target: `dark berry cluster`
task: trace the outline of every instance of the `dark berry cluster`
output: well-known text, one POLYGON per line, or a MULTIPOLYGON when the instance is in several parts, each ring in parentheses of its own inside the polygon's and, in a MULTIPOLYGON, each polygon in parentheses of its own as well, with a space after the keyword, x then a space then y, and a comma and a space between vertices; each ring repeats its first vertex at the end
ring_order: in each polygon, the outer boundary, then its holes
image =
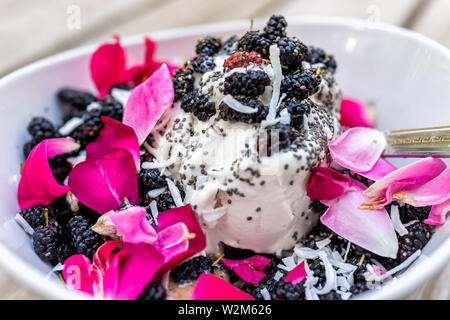
POLYGON ((181 102, 181 106, 184 111, 192 113, 198 118, 203 121, 205 121, 215 114, 215 107, 214 103, 210 101, 208 95, 204 95, 196 89, 183 96, 181 102))
POLYGON ((213 56, 200 55, 195 57, 191 60, 191 65, 194 71, 200 73, 205 73, 211 70, 216 66, 214 60, 213 56))
POLYGON ((89 104, 97 101, 97 98, 89 92, 67 88, 62 88, 57 93, 57 98, 61 105, 65 105, 70 108, 75 108, 79 110, 85 110, 89 104))
POLYGON ((306 99, 302 101, 294 97, 286 99, 282 102, 278 111, 278 117, 282 111, 282 110, 286 109, 290 116, 290 125, 294 128, 299 131, 303 128, 304 120, 304 116, 308 114, 311 108, 312 101, 306 99))
POLYGON ((23 151, 25 158, 27 157, 35 146, 44 140, 47 139, 55 138, 59 136, 54 126, 51 121, 43 117, 35 117, 29 122, 27 129, 28 133, 32 136, 31 140, 24 144, 23 151))
POLYGON ((265 92, 265 87, 270 84, 270 79, 266 72, 259 70, 256 71, 250 71, 246 73, 234 73, 229 76, 225 78, 224 87, 224 91, 226 94, 230 94, 234 96, 239 96, 256 97, 261 95, 265 92))
POLYGON ((167 295, 166 289, 160 284, 156 282, 152 281, 147 286, 141 294, 138 299, 139 300, 165 300, 167 295))
POLYGON ((251 113, 245 113, 239 112, 229 107, 226 103, 222 102, 219 107, 219 113, 221 118, 227 121, 235 121, 243 122, 251 124, 254 123, 258 123, 265 119, 268 113, 268 106, 265 105, 260 101, 251 97, 242 96, 236 99, 236 100, 246 106, 258 111, 251 113))
POLYGON ((176 267, 171 271, 170 275, 173 281, 177 283, 182 283, 191 282, 197 280, 200 275, 204 273, 212 274, 214 271, 214 267, 212 266, 213 262, 209 257, 203 256, 198 256, 190 259, 176 267))
POLYGON ((220 39, 215 37, 209 36, 208 36, 198 40, 196 47, 196 53, 198 54, 202 54, 208 56, 212 56, 218 53, 222 47, 220 39))
POLYGON ((328 55, 323 49, 316 47, 314 47, 310 46, 308 52, 307 58, 306 61, 312 64, 315 64, 320 63, 324 65, 324 67, 333 73, 337 70, 337 65, 336 61, 332 55, 328 55))
POLYGON ((281 83, 281 91, 289 97, 295 98, 299 100, 303 100, 316 93, 319 89, 321 81, 320 76, 316 74, 314 70, 308 70, 306 71, 297 71, 293 73, 286 75, 283 79, 281 83))
POLYGON ((94 255, 96 251, 104 242, 101 236, 92 230, 91 229, 95 222, 91 219, 95 217, 90 218, 82 214, 78 214, 70 219, 68 223, 68 228, 70 233, 70 237, 72 245, 77 253, 82 254, 91 259, 94 255))

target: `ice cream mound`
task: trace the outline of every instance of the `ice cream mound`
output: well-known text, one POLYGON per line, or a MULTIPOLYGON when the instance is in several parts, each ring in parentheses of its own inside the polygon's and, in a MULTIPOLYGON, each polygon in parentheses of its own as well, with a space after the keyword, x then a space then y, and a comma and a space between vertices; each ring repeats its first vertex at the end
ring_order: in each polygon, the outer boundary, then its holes
POLYGON ((283 17, 273 16, 262 31, 249 31, 240 38, 233 36, 222 44, 220 39, 208 36, 199 40, 196 46, 197 55, 188 60, 183 68, 176 71, 173 78, 176 106, 169 123, 161 120, 159 134, 154 133, 150 142, 155 159, 142 165, 143 169, 157 167, 182 186, 186 195, 186 202, 192 205, 207 236, 207 253, 221 254, 221 244, 262 253, 276 253, 290 248, 315 225, 318 217, 309 209, 310 200, 306 194, 306 185, 312 168, 318 166, 326 159, 328 143, 339 132, 339 116, 340 94, 334 78, 337 63, 321 49, 307 46, 295 37, 288 37, 286 33, 287 24, 283 17))

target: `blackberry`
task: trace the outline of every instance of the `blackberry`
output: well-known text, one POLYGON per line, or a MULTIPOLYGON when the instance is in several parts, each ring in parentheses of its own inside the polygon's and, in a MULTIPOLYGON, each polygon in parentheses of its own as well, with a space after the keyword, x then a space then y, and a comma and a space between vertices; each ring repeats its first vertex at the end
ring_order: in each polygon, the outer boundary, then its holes
POLYGON ((184 96, 181 101, 181 106, 184 111, 192 113, 201 121, 205 121, 215 114, 215 107, 214 103, 210 101, 207 95, 200 94, 197 89, 189 93, 184 96))
POLYGON ((268 106, 264 105, 261 101, 254 99, 250 97, 238 97, 237 100, 241 103, 251 108, 257 109, 256 113, 245 113, 239 112, 229 107, 226 103, 222 102, 219 107, 220 112, 220 116, 223 120, 235 122, 242 122, 251 124, 254 123, 259 123, 267 117, 268 111, 268 106))
POLYGON ((173 281, 177 283, 182 283, 191 282, 197 280, 200 275, 204 273, 212 274, 214 272, 214 268, 212 266, 213 261, 208 257, 202 256, 198 256, 193 258, 186 261, 173 269, 170 274, 173 281))
POLYGON ((282 37, 278 40, 277 44, 280 51, 280 61, 282 65, 292 66, 296 66, 300 65, 302 61, 306 58, 308 51, 308 47, 299 40, 295 38, 282 37))
POLYGON ((291 74, 285 76, 281 83, 281 92, 286 93, 287 97, 294 97, 301 101, 316 93, 319 89, 319 86, 321 82, 321 79, 319 75, 315 74, 315 72, 311 70, 306 71, 297 71, 291 74))
POLYGON ((108 94, 105 97, 100 103, 101 107, 101 115, 104 116, 120 121, 122 121, 123 115, 123 107, 121 103, 108 94))
POLYGON ((69 220, 68 225, 71 240, 72 244, 75 249, 77 253, 82 254, 91 259, 95 253, 98 248, 103 244, 103 240, 100 235, 91 230, 93 223, 89 219, 82 215, 76 215, 69 220))
POLYGON ((100 112, 97 110, 93 110, 84 113, 83 117, 84 119, 84 123, 73 130, 69 135, 70 137, 74 138, 74 140, 80 142, 81 148, 85 148, 88 144, 96 140, 100 132, 104 128, 104 123, 102 122, 100 112))
POLYGON ((207 36, 207 37, 199 39, 197 44, 196 47, 196 52, 197 54, 201 54, 209 56, 212 56, 216 54, 220 51, 221 47, 221 43, 220 39, 211 36, 207 36))
POLYGON ((402 207, 399 207, 400 216, 402 223, 407 223, 413 220, 418 220, 422 222, 426 219, 427 219, 429 214, 431 210, 431 206, 423 207, 416 207, 406 204, 402 207))
POLYGON ((56 180, 59 184, 63 184, 65 179, 69 174, 72 169, 72 168, 71 164, 67 161, 65 156, 60 156, 49 159, 49 163, 53 174, 56 180))
POLYGON ((271 40, 266 38, 260 34, 256 31, 249 31, 243 36, 239 39, 238 46, 238 51, 249 52, 255 51, 261 54, 263 58, 268 58, 270 54, 269 49, 272 42, 271 40))
POLYGON ((70 240, 66 239, 68 240, 61 240, 58 247, 57 246, 57 251, 58 261, 62 263, 71 256, 75 254, 77 254, 76 253, 72 245, 68 242, 66 242, 70 240))
POLYGON ((138 174, 138 180, 139 192, 141 196, 143 196, 148 193, 148 191, 155 189, 161 188, 166 186, 167 184, 163 176, 161 176, 159 170, 157 169, 141 169, 141 170, 138 174))
POLYGON ((36 117, 32 119, 28 125, 27 129, 28 131, 36 142, 38 143, 45 139, 50 139, 56 137, 56 132, 55 128, 51 122, 47 119, 43 117, 36 117))
POLYGON ((267 23, 264 29, 263 35, 267 38, 273 41, 277 39, 278 38, 285 37, 286 35, 287 20, 282 16, 280 15, 272 15, 267 22, 267 23))
POLYGON ((147 286, 138 298, 138 300, 165 300, 167 294, 166 290, 163 286, 158 283, 151 281, 147 286))
POLYGON ((168 191, 166 191, 166 192, 156 198, 158 212, 163 212, 167 210, 175 208, 176 206, 174 202, 172 197, 168 191))
POLYGON ((333 290, 328 293, 323 295, 320 295, 319 298, 321 300, 342 300, 341 295, 339 294, 334 290, 333 290))
POLYGON ((259 96, 263 94, 266 86, 270 85, 270 79, 268 75, 264 71, 259 70, 255 71, 251 71, 244 73, 234 73, 229 76, 225 78, 224 85, 224 90, 225 94, 230 94, 234 96, 239 96, 243 95, 249 97, 255 97, 259 96))
POLYGON ((214 58, 210 56, 200 55, 191 60, 191 65, 194 71, 200 73, 205 73, 213 69, 216 65, 214 61, 214 58))
POLYGON ((75 108, 79 110, 85 110, 88 105, 93 102, 97 101, 97 98, 93 95, 91 93, 74 89, 66 88, 62 88, 57 93, 57 98, 60 104, 70 106, 71 108, 75 108))
POLYGON ((337 64, 333 56, 331 55, 326 54, 326 53, 323 49, 316 47, 309 47, 308 50, 308 54, 306 60, 308 62, 312 64, 322 63, 325 67, 325 68, 333 73, 335 72, 337 68, 337 64))
POLYGON ((60 239, 61 233, 61 229, 56 225, 49 225, 47 228, 44 224, 36 228, 32 238, 34 250, 39 257, 44 261, 50 263, 54 265, 61 261, 58 250, 60 239))
POLYGON ((46 222, 45 213, 47 212, 48 217, 49 221, 49 224, 52 224, 51 221, 54 220, 54 216, 53 211, 51 207, 37 206, 36 207, 32 207, 27 209, 21 210, 20 213, 22 216, 33 229, 35 229, 40 226, 45 226, 46 222))
POLYGON ((318 200, 312 200, 309 206, 309 210, 310 208, 312 212, 319 214, 323 214, 328 208, 327 206, 322 203, 318 200))
POLYGON ((394 262, 392 259, 388 259, 388 262, 392 262, 392 268, 399 264, 403 262, 417 250, 422 249, 428 242, 431 236, 431 232, 432 230, 430 226, 422 222, 418 222, 411 225, 407 227, 408 232, 405 236, 399 237, 399 249, 397 254, 397 258, 394 262))
POLYGON ((267 128, 265 134, 258 136, 258 151, 262 149, 266 151, 268 157, 275 153, 276 150, 281 151, 288 149, 291 145, 297 138, 298 134, 294 128, 289 125, 279 123, 267 128))
POLYGON ((311 101, 308 100, 300 101, 295 98, 291 98, 283 101, 278 112, 280 112, 284 109, 286 109, 290 115, 290 125, 296 129, 299 130, 303 129, 304 117, 305 114, 309 113, 311 106, 311 101))
POLYGON ((264 300, 262 293, 261 295, 261 290, 266 289, 269 294, 273 292, 275 285, 280 281, 284 281, 285 275, 286 275, 285 271, 277 268, 275 264, 269 264, 265 271, 266 276, 261 282, 256 285, 248 285, 250 286, 244 290, 258 300, 264 300), (277 272, 283 273, 283 277, 277 281, 273 278, 277 272))
POLYGON ((230 55, 236 51, 236 43, 238 42, 238 38, 235 34, 225 41, 225 42, 222 49, 226 54, 230 55))
POLYGON ((23 152, 25 159, 28 158, 28 157, 32 150, 39 142, 34 139, 31 140, 27 142, 23 145, 23 152))
POLYGON ((285 282, 284 280, 278 281, 275 285, 271 294, 271 298, 274 300, 301 300, 305 298, 305 290, 304 285, 305 279, 293 286, 290 282, 285 282))
POLYGON ((174 102, 176 102, 183 98, 187 94, 193 91, 194 87, 194 81, 193 68, 191 67, 185 69, 181 68, 177 70, 174 74, 172 79, 174 87, 174 102))

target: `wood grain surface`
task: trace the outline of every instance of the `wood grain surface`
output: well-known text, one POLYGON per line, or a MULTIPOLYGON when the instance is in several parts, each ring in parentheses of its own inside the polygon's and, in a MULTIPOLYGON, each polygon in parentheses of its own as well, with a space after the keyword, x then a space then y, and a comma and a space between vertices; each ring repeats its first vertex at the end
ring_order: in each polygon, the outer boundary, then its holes
MULTIPOLYGON (((409 28, 432 38, 450 47, 450 0, 263 0, 230 0, 224 1, 206 0, 27 0, 1 0, 0 5, 0 41, 2 49, 0 53, 0 77, 24 65, 49 55, 85 44, 108 40, 114 32, 123 36, 163 29, 231 20, 267 17, 274 13, 289 15, 314 15, 350 17, 377 20, 409 28), (67 27, 68 10, 74 6, 80 9, 81 24, 79 29, 71 29, 67 27)), ((450 263, 441 273, 410 295, 407 299, 450 299, 450 263)), ((0 269, 0 299, 39 299, 43 298, 20 284, 4 271, 0 269)))

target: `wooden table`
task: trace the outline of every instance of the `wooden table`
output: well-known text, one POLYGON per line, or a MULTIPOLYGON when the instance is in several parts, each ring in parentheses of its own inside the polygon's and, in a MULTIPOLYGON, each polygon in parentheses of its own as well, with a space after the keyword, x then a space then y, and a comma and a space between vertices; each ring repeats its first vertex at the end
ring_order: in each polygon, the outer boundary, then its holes
MULTIPOLYGON (((276 0, 229 0, 225 1, 209 0, 26 0, 1 0, 0 5, 0 41, 3 50, 0 51, 0 77, 26 64, 52 54, 89 43, 95 43, 110 40, 112 34, 117 33, 123 36, 163 29, 230 20, 269 17, 273 12, 289 16, 304 15, 342 16, 377 20, 412 29, 432 38, 450 47, 450 1, 446 0, 276 0), (79 14, 81 18, 79 25, 69 18, 79 14)), ((411 299, 450 299, 450 265, 439 275, 410 296, 411 299)), ((43 298, 19 284, 4 271, 0 269, 0 299, 36 299, 43 298)))

